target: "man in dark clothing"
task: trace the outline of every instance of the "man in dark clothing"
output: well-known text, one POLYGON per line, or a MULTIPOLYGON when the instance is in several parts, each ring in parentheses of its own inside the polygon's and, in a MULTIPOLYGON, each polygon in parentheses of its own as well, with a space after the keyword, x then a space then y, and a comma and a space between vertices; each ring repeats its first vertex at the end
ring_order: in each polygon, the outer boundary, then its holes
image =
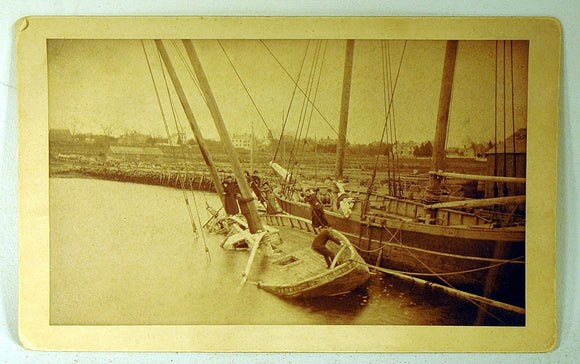
POLYGON ((329 269, 336 255, 331 250, 326 247, 326 242, 331 238, 329 229, 331 229, 327 220, 326 219, 324 211, 324 207, 318 198, 315 190, 313 191, 307 191, 305 195, 305 201, 311 205, 312 209, 312 223, 313 227, 321 229, 321 232, 313 239, 312 248, 323 256, 329 269))
POLYGON ((239 213, 239 208, 237 203, 237 199, 240 192, 239 187, 236 181, 229 175, 222 184, 224 191, 224 200, 225 210, 227 214, 231 215, 235 215, 239 213))
POLYGON ((261 183, 261 179, 259 176, 259 172, 256 170, 254 170, 253 173, 252 177, 251 175, 252 183, 259 189, 260 189, 262 184, 261 183))

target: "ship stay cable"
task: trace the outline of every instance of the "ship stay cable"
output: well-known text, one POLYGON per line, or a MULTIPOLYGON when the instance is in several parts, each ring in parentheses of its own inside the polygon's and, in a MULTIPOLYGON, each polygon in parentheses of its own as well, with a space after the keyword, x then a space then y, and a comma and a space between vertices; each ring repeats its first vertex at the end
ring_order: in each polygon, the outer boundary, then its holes
MULTIPOLYGON (((268 46, 267 46, 263 40, 260 40, 260 41, 282 69, 283 69, 286 74, 300 91, 306 96, 306 92, 299 86, 297 81, 293 78, 284 66, 278 59, 268 46)), ((307 100, 317 112, 335 134, 338 135, 337 131, 328 120, 321 112, 318 108, 314 103, 314 102, 307 98, 307 100)))
MULTIPOLYGON (((492 258, 488 258, 472 256, 461 255, 441 252, 434 252, 432 251, 414 247, 409 247, 407 248, 424 254, 433 254, 437 255, 441 257, 446 257, 456 259, 470 260, 474 261, 502 263, 519 264, 525 264, 525 261, 517 260, 512 260, 492 258)), ((382 245, 377 248, 371 249, 364 249, 360 247, 356 246, 354 247, 359 251, 365 253, 372 253, 380 251, 384 249, 388 246, 398 246, 398 244, 392 243, 390 242, 395 239, 390 239, 386 242, 382 241, 378 242, 382 245)), ((359 232, 359 242, 361 238, 360 231, 359 232)), ((383 228, 387 229, 387 227, 383 225, 383 228)))
MULTIPOLYGON (((403 244, 402 240, 397 240, 400 246, 407 251, 407 253, 411 256, 438 279, 445 283, 448 287, 460 291, 439 274, 435 272, 409 249, 403 244)), ((485 306, 478 303, 471 298, 467 297, 467 300, 474 305, 487 314, 495 319, 502 324, 507 325, 503 320, 487 310, 485 306)))
MULTIPOLYGON (((322 72, 324 68, 324 64, 326 56, 327 46, 328 40, 324 41, 324 50, 322 51, 322 55, 321 62, 319 67, 320 69, 318 72, 318 77, 316 81, 316 84, 314 92, 313 102, 315 103, 317 99, 322 72)), ((312 108, 311 106, 310 111, 308 118, 308 123, 306 131, 306 138, 309 134, 309 132, 313 114, 314 110, 313 106, 312 108)), ((303 148, 302 153, 304 153, 304 148, 305 144, 304 142, 302 150, 303 148)))
MULTIPOLYGON (((201 91, 200 87, 191 67, 185 59, 185 56, 175 40, 171 40, 171 44, 172 44, 182 64, 190 76, 204 103, 207 105, 207 101, 205 97, 201 91)), ((210 206, 206 196, 206 191, 202 190, 201 194, 204 200, 206 206, 210 206)), ((201 173, 201 178, 205 178, 203 173, 201 173)), ((183 126, 182 129, 183 131, 183 126)), ((217 191, 217 186, 216 189, 217 191)))
MULTIPOLYGON (((274 153, 273 161, 275 161, 281 145, 283 141, 284 133, 290 112, 291 107, 295 97, 296 91, 299 87, 298 82, 294 82, 294 87, 289 105, 288 112, 284 114, 284 120, 279 140, 274 153)), ((307 43, 304 55, 301 64, 298 74, 297 79, 299 80, 303 70, 304 64, 308 51, 310 44, 310 39, 307 43)), ((262 40, 262 44, 264 44, 263 42, 262 40)), ((289 74, 290 78, 293 78, 290 76, 289 74)))
MULTIPOLYGON (((402 51, 396 76, 394 82, 392 91, 389 98, 388 96, 387 98, 386 89, 384 94, 385 122, 381 136, 379 144, 379 149, 376 158, 370 183, 367 189, 367 193, 364 201, 362 206, 361 217, 363 217, 367 214, 369 207, 372 190, 376 177, 381 148, 384 140, 385 134, 387 130, 388 116, 392 107, 393 103, 394 96, 399 78, 402 65, 407 44, 407 41, 405 40, 402 51)), ((387 76, 385 68, 383 66, 383 83, 385 86, 387 76)), ((385 59, 384 54, 384 46, 382 50, 383 59, 385 59)))
POLYGON ((274 141, 274 137, 272 131, 269 126, 260 110, 257 105, 249 90, 241 77, 237 69, 233 63, 230 57, 226 51, 221 41, 217 40, 218 43, 228 61, 245 91, 259 116, 262 122, 266 128, 268 132, 270 139, 274 141))
MULTIPOLYGON (((142 39, 141 43, 143 51, 145 56, 152 81, 157 101, 161 112, 162 118, 174 159, 177 159, 171 138, 171 134, 169 130, 169 126, 167 120, 162 104, 157 83, 154 76, 153 71, 150 60, 145 47, 144 41, 142 39)), ((195 221, 187 193, 183 185, 183 181, 181 181, 182 185, 181 191, 183 196, 193 232, 197 236, 198 234, 196 226, 195 221)), ((202 239, 207 258, 211 261, 211 258, 208 246, 206 241, 205 236, 202 231, 202 239)), ((169 92, 167 96, 171 99, 169 92)), ((194 201, 196 208, 197 209, 196 201, 194 201)), ((163 75, 165 79, 165 74, 163 70, 163 75)), ((199 217, 199 211, 195 211, 198 213, 198 219, 199 217)), ((169 91, 168 87, 167 89, 168 93, 169 91)))
MULTIPOLYGON (((318 73, 318 77, 316 81, 316 85, 314 91, 313 102, 316 102, 318 94, 320 83, 322 72, 324 68, 324 63, 326 55, 327 45, 328 41, 324 41, 324 49, 322 52, 322 57, 318 73)), ((308 118, 308 122, 304 138, 304 143, 302 143, 302 147, 300 153, 300 157, 303 157, 304 155, 309 134, 314 108, 310 106, 310 110, 308 118)), ((316 139, 314 142, 317 143, 316 139)))
MULTIPOLYGON (((303 99, 297 123, 291 150, 286 163, 289 167, 290 175, 295 177, 296 173, 297 157, 296 155, 297 151, 297 145, 299 137, 299 130, 301 134, 304 123, 304 118, 306 106, 307 105, 306 100, 308 98, 311 91, 312 79, 313 79, 312 74, 314 70, 314 60, 311 66, 307 81, 307 87, 308 92, 303 99)), ((292 194, 292 190, 298 180, 294 179, 292 181, 288 181, 283 187, 283 193, 288 197, 292 194)), ((318 42, 314 51, 314 59, 316 58, 317 50, 321 44, 318 42)), ((307 58, 308 50, 307 48, 302 64, 303 68, 307 58)), ((288 118, 292 109, 290 105, 285 118, 288 118)), ((298 84, 300 81, 300 77, 298 77, 298 84)))
MULTIPOLYGON (((163 67, 163 63, 159 51, 157 51, 157 54, 166 90, 170 104, 175 127, 179 138, 178 145, 181 141, 181 147, 180 149, 184 164, 184 169, 185 175, 180 180, 182 190, 187 192, 185 181, 188 180, 189 173, 187 165, 187 151, 182 139, 181 140, 181 135, 185 135, 183 126, 178 118, 175 104, 171 95, 165 67, 163 67)), ((203 224, 201 220, 197 199, 193 190, 192 184, 190 191, 196 211, 198 226, 202 226, 203 224)), ((211 257, 204 230, 201 229, 201 235, 204 248, 208 262, 211 262, 211 257)), ((170 134, 168 137, 169 143, 173 151, 173 147, 170 134)), ((202 195, 207 205, 207 203, 203 190, 202 195)), ((189 207, 189 200, 186 201, 189 207)), ((178 177, 182 177, 180 172, 178 177)))
MULTIPOLYGON (((398 142, 396 125, 397 125, 395 117, 395 106, 393 103, 392 110, 392 117, 393 115, 392 124, 393 129, 392 133, 394 140, 392 144, 393 157, 395 158, 395 171, 396 177, 398 184, 399 193, 402 194, 403 188, 401 176, 401 171, 399 155, 399 146, 398 142)), ((392 84, 392 70, 390 56, 390 42, 388 41, 387 45, 389 46, 388 50, 389 50, 388 54, 389 70, 391 82, 392 84)), ((391 93, 394 93, 394 89, 395 88, 391 89, 391 93)))
POLYGON ((515 107, 514 84, 514 76, 513 53, 513 40, 510 40, 510 63, 511 85, 511 94, 512 128, 512 132, 513 154, 513 162, 514 178, 517 174, 516 147, 516 140, 515 117, 515 107))
MULTIPOLYGON (((179 139, 181 135, 185 135, 183 127, 177 115, 175 104, 171 95, 166 72, 168 72, 163 66, 163 62, 158 49, 156 53, 157 54, 166 90, 171 107, 175 126, 179 139)), ((184 163, 185 176, 181 180, 181 187, 183 191, 187 191, 185 184, 185 180, 187 180, 189 173, 187 165, 187 152, 184 145, 182 143, 181 153, 184 163)), ((201 216, 199 210, 199 206, 194 192, 193 191, 193 186, 190 185, 191 189, 190 191, 196 211, 197 221, 199 226, 202 226, 201 216)), ((204 230, 201 228, 201 235, 204 248, 208 262, 211 262, 211 256, 204 230)), ((173 147, 170 134, 168 137, 169 143, 173 151, 173 147)), ((202 195, 206 201, 205 195, 202 191, 202 195)), ((189 200, 185 201, 189 204, 189 200)))
MULTIPOLYGON (((497 152, 498 126, 498 59, 499 61, 498 53, 498 49, 499 41, 495 40, 495 70, 494 77, 495 81, 494 88, 494 146, 494 176, 497 176, 498 169, 497 152)), ((498 197, 498 185, 496 181, 493 184, 494 197, 498 197)))
MULTIPOLYGON (((403 244, 401 231, 402 229, 402 222, 401 227, 392 232, 391 229, 386 226, 382 227, 392 236, 387 243, 382 243, 382 246, 377 251, 382 249, 393 240, 397 243, 397 245, 405 250, 411 257, 417 261, 427 270, 428 270, 431 277, 435 277, 444 282, 446 286, 453 290, 460 291, 445 279, 443 276, 458 274, 469 273, 469 271, 461 272, 441 273, 437 273, 412 252, 408 247, 403 244), (401 236, 401 238, 397 237, 398 232, 401 236)), ((479 309, 505 325, 506 323, 487 309, 472 298, 468 297, 463 297, 468 301, 474 305, 479 309)), ((489 269, 504 264, 511 263, 511 260, 492 265, 473 270, 473 271, 489 269)), ((522 258, 521 256, 513 259, 514 262, 522 258)), ((355 246, 358 251, 363 250, 355 246)), ((408 275, 407 273, 399 273, 401 274, 408 275)), ((422 275, 426 275, 428 273, 422 273, 422 275)))
MULTIPOLYGON (((164 109, 163 109, 158 87, 154 77, 152 68, 149 57, 146 50, 145 45, 143 39, 141 42, 142 47, 150 74, 152 81, 156 97, 160 110, 165 129, 168 136, 169 142, 171 146, 171 137, 164 109)), ((197 231, 192 213, 186 192, 183 189, 182 191, 184 198, 186 204, 192 227, 194 233, 197 235, 197 231)), ((177 159, 173 148, 171 148, 174 159, 177 159)))
MULTIPOLYGON (((507 148, 506 125, 506 60, 506 48, 507 44, 505 40, 503 42, 503 103, 503 141, 504 139, 503 148, 503 152, 504 166, 503 175, 507 177, 507 148)), ((508 194, 507 184, 503 182, 503 193, 506 197, 508 194)))
POLYGON ((375 266, 366 263, 356 262, 359 264, 363 264, 368 267, 389 275, 411 282, 415 284, 419 284, 425 287, 451 295, 454 297, 465 300, 480 308, 482 307, 476 304, 476 301, 484 305, 496 307, 507 311, 522 315, 525 315, 525 308, 498 301, 485 297, 480 296, 467 292, 445 286, 429 281, 398 271, 375 266))
MULTIPOLYGON (((397 195, 396 185, 393 183, 395 175, 394 166, 394 162, 392 159, 392 154, 389 150, 389 145, 392 149, 393 143, 392 144, 393 137, 392 126, 395 121, 395 104, 394 102, 390 109, 390 115, 386 117, 387 129, 387 147, 386 151, 387 157, 387 172, 389 193, 393 196, 397 195), (390 122, 387 120, 390 119, 390 122)), ((393 93, 392 84, 392 79, 390 51, 390 40, 382 40, 383 56, 383 66, 385 70, 386 78, 386 84, 383 85, 384 90, 384 95, 389 94, 389 95, 393 93), (384 50, 386 47, 386 59, 384 50)))
POLYGON ((301 137, 304 129, 305 120, 308 108, 307 98, 310 98, 311 92, 312 94, 313 75, 315 71, 315 65, 319 52, 320 46, 320 42, 317 42, 314 52, 309 74, 307 80, 307 84, 306 88, 307 92, 306 97, 304 97, 301 106, 293 142, 291 152, 287 163, 291 168, 291 173, 294 174, 295 172, 295 168, 298 162, 298 155, 297 157, 301 137))
MULTIPOLYGON (((307 84, 307 98, 303 99, 299 120, 294 138, 293 148, 290 159, 288 163, 290 166, 292 175, 297 175, 299 171, 299 157, 303 156, 312 119, 313 109, 305 100, 312 98, 313 102, 315 102, 318 94, 319 86, 323 67, 326 48, 321 57, 322 42, 319 41, 314 52, 312 64, 307 84), (307 122, 305 133, 304 132, 304 127, 307 122), (320 59, 320 67, 318 65, 320 59), (318 72, 318 78, 316 75, 318 72)), ((297 181, 295 178, 287 189, 287 194, 292 194, 295 188, 297 181)))
POLYGON ((404 271, 389 269, 366 263, 364 264, 369 267, 386 273, 393 272, 412 276, 421 277, 432 277, 447 276, 467 274, 490 269, 504 265, 519 261, 521 259, 525 256, 520 256, 515 258, 498 263, 493 264, 482 267, 466 270, 449 272, 427 273, 421 273, 408 271, 404 271))

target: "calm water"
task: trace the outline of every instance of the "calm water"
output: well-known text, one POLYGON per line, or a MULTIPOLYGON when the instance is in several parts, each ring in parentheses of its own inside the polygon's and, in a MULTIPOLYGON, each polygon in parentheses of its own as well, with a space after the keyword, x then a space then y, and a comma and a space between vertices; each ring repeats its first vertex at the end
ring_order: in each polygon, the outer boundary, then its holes
MULTIPOLYGON (((249 284, 236 293, 249 253, 223 250, 219 247, 222 238, 218 236, 205 236, 210 255, 205 254, 203 237, 193 234, 182 191, 163 187, 85 179, 66 179, 50 178, 51 263, 51 324, 130 324, 328 324, 399 325, 471 325, 475 317, 474 307, 449 298, 438 297, 378 273, 364 286, 349 294, 337 297, 293 301, 281 299, 249 284)), ((199 213, 202 222, 207 218, 206 202, 216 207, 220 204, 216 196, 208 193, 187 193, 195 215, 199 213)))

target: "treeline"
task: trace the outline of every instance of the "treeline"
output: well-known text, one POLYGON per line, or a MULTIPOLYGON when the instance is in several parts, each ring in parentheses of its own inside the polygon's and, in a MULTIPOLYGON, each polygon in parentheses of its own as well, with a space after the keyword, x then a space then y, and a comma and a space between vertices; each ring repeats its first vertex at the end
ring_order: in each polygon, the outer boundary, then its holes
POLYGON ((421 143, 420 145, 415 147, 413 151, 413 155, 416 157, 431 157, 433 153, 433 148, 432 144, 429 140, 428 142, 421 143))

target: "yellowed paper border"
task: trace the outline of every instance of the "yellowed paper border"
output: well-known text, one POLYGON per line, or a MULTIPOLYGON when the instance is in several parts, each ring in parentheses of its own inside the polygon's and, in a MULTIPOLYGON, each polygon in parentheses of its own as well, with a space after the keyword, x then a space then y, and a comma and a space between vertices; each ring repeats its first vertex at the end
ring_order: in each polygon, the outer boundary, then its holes
POLYGON ((21 341, 26 348, 41 350, 188 351, 255 352, 273 351, 296 352, 395 352, 402 351, 425 352, 517 351, 521 352, 548 351, 556 346, 556 307, 555 298, 557 134, 561 36, 561 26, 556 20, 547 18, 347 18, 319 17, 293 18, 211 17, 31 17, 21 19, 16 25, 18 44, 17 54, 19 111, 20 271, 19 329, 21 341), (159 39, 338 39, 529 40, 529 65, 527 195, 527 254, 526 327, 429 327, 407 326, 69 326, 49 326, 49 263, 48 134, 47 39, 130 39, 134 38, 159 39))

